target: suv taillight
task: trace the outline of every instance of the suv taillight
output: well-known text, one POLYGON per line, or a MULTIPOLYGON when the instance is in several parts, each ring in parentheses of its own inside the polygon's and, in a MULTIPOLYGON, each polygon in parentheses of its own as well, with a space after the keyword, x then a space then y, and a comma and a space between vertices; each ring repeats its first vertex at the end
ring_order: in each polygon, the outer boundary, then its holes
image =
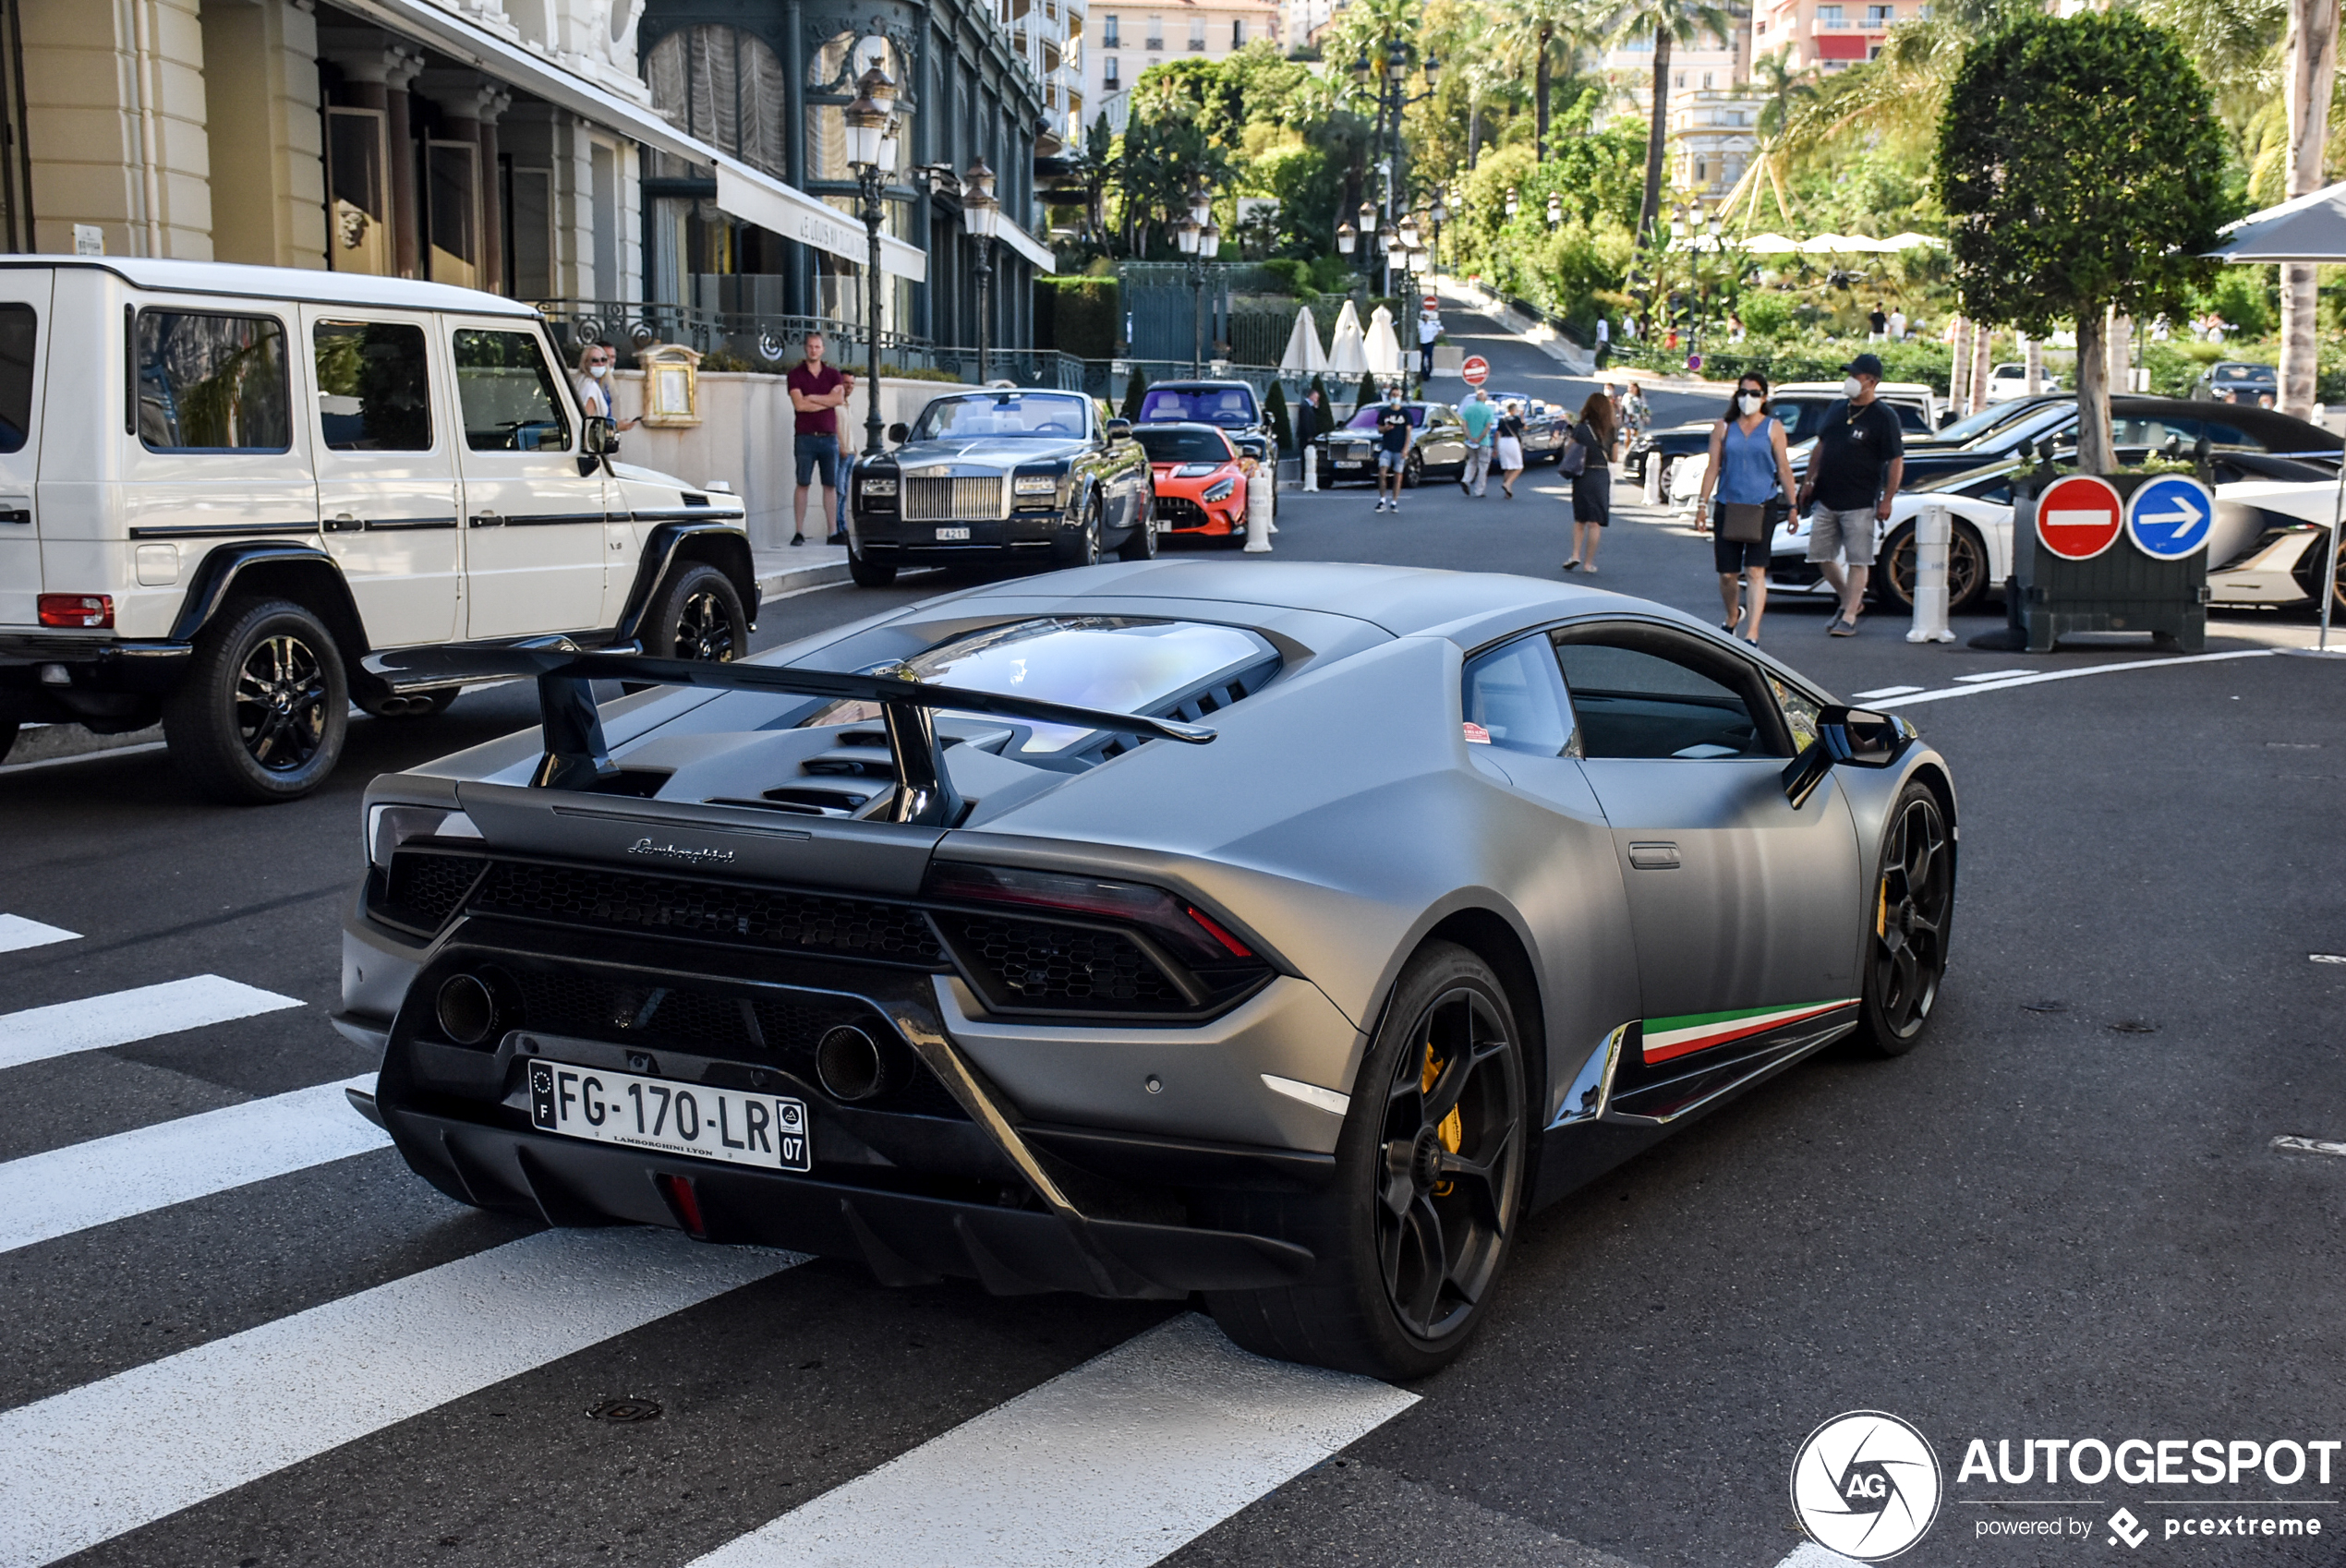
POLYGON ((37 601, 38 621, 43 627, 65 628, 112 628, 115 624, 114 604, 110 594, 41 594, 37 601))

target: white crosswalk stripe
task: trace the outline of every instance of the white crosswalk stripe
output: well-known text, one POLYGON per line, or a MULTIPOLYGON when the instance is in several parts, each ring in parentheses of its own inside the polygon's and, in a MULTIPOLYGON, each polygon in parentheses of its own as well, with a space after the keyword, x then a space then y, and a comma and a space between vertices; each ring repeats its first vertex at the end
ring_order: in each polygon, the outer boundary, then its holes
POLYGON ((80 934, 10 913, 0 913, 0 954, 79 939, 80 934))
POLYGON ((209 973, 194 977, 0 1015, 0 1068, 75 1053, 109 1047, 196 1028, 302 1006, 297 1000, 209 973))
POLYGON ((0 1164, 0 1253, 192 1200, 388 1146, 391 1140, 347 1104, 345 1087, 371 1091, 375 1075, 369 1075, 242 1104, 0 1164))
POLYGON ((789 1268, 804 1260, 783 1251, 700 1246, 664 1229, 544 1231, 0 1414, 0 1568, 35 1568, 426 1411, 789 1268))
POLYGON ((1190 1314, 1165 1323, 701 1558, 693 1568, 1134 1568, 1154 1562, 1415 1404, 1418 1396, 1373 1380, 1261 1359, 1233 1347, 1207 1320, 1190 1314))

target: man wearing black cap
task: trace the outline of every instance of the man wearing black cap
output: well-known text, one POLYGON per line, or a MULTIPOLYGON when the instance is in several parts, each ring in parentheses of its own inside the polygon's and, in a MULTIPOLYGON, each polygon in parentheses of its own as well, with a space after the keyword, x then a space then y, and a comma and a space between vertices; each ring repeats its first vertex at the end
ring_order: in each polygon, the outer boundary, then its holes
POLYGON ((1884 368, 1877 355, 1859 354, 1845 367, 1842 400, 1826 408, 1796 502, 1809 517, 1808 555, 1841 599, 1828 632, 1836 637, 1854 634, 1880 540, 1880 525, 1888 520, 1903 476, 1903 434, 1895 414, 1875 397, 1884 368))

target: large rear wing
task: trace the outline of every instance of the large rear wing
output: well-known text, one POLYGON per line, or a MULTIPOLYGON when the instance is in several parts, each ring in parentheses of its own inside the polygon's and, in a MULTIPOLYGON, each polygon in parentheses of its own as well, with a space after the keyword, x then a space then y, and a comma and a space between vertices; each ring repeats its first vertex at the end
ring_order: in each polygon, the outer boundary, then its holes
POLYGON ((648 657, 631 651, 584 651, 564 637, 501 645, 458 644, 372 654, 363 661, 367 670, 401 689, 514 678, 536 680, 545 751, 529 782, 538 789, 588 790, 620 771, 611 759, 591 683, 599 680, 870 702, 880 706, 898 782, 882 819, 918 826, 950 826, 961 812, 932 717, 940 708, 1197 744, 1213 742, 1215 730, 1195 724, 922 682, 897 675, 847 673, 744 662, 714 662, 648 657))

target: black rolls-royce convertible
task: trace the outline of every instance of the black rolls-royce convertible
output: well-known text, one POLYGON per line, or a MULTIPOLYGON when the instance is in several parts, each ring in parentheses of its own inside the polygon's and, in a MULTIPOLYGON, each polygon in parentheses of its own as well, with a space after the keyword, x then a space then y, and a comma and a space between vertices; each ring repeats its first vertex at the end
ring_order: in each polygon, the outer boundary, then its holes
POLYGON ((1155 551, 1152 469, 1128 422, 1109 415, 1106 405, 1076 392, 991 388, 933 399, 913 425, 891 427, 892 452, 857 459, 851 476, 850 573, 860 586, 885 586, 905 567, 1014 557, 1046 566, 1095 564, 1110 548, 1128 561, 1150 559, 1155 551))

